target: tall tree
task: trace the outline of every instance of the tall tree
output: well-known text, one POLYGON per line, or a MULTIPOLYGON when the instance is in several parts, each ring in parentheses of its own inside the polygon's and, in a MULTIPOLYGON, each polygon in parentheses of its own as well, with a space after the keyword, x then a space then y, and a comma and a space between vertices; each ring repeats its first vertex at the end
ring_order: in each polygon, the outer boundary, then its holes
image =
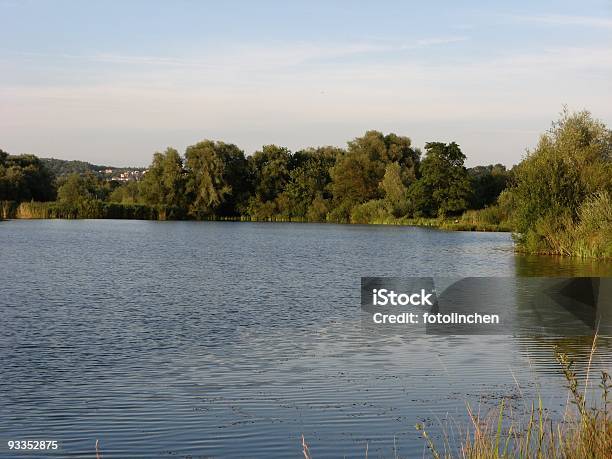
POLYGON ((57 197, 58 201, 67 204, 76 205, 95 200, 99 201, 103 201, 107 199, 111 193, 115 185, 111 182, 103 180, 92 172, 88 172, 83 174, 73 173, 58 179, 58 185, 57 197))
POLYGON ((280 203, 277 199, 285 189, 290 179, 290 174, 293 167, 293 163, 291 153, 287 148, 274 145, 266 145, 261 150, 256 152, 248 158, 249 166, 254 188, 254 196, 251 198, 248 211, 251 216, 258 218, 274 218, 279 211, 279 203, 282 207, 286 207, 286 197, 281 198, 280 203))
MULTIPOLYGON (((513 218, 518 234, 520 243, 527 245, 529 250, 535 251, 552 249, 557 252, 565 250, 555 246, 560 235, 579 222, 587 207, 582 207, 598 194, 612 196, 612 131, 601 122, 593 119, 590 113, 585 111, 574 113, 564 111, 559 119, 546 134, 542 135, 535 150, 528 153, 524 160, 515 168, 513 184, 507 193, 513 207, 513 218)), ((603 221, 605 212, 601 212, 602 217, 598 219, 603 221)))
POLYGON ((187 148, 185 156, 188 175, 187 190, 190 197, 189 211, 193 216, 218 215, 234 215, 238 214, 249 190, 249 182, 247 162, 243 151, 233 144, 205 140, 187 148))
POLYGON ((94 195, 91 191, 86 179, 77 173, 73 173, 68 175, 59 186, 57 195, 58 201, 65 204, 76 205, 80 203, 94 198, 94 195))
POLYGON ((177 150, 168 147, 164 153, 158 152, 154 154, 152 163, 144 176, 140 186, 142 197, 145 203, 152 205, 159 205, 177 207, 185 207, 185 174, 183 168, 183 161, 177 150))
POLYGON ((503 164, 494 164, 496 165, 478 166, 468 169, 468 175, 469 175, 473 192, 471 199, 470 206, 473 209, 480 209, 488 206, 494 204, 501 193, 507 187, 510 177, 510 173, 503 164))
POLYGON ((402 179, 401 172, 401 168, 398 162, 392 162, 386 166, 385 174, 380 184, 381 187, 384 192, 384 202, 388 213, 397 218, 404 216, 408 213, 408 189, 402 179))
POLYGON ((142 199, 141 196, 140 183, 136 181, 129 181, 119 186, 112 191, 109 196, 109 201, 118 203, 127 204, 136 204, 141 203, 142 199))
POLYGON ((348 144, 348 152, 338 158, 336 164, 331 171, 332 182, 331 187, 335 206, 333 220, 347 221, 352 207, 370 200, 382 197, 383 192, 379 185, 384 176, 387 165, 394 162, 398 163, 403 182, 408 183, 415 179, 420 156, 420 152, 412 148, 410 139, 392 134, 385 135, 377 131, 369 131, 363 136, 355 139, 348 144))
POLYGON ((425 145, 426 157, 421 163, 420 171, 422 184, 425 192, 429 194, 433 207, 438 216, 443 216, 449 214, 458 214, 467 208, 471 192, 470 183, 466 168, 464 166, 465 156, 457 143, 453 142, 448 144, 440 142, 430 142, 425 145))
POLYGON ((317 220, 321 219, 320 212, 325 201, 331 199, 331 193, 328 188, 331 181, 329 170, 334 166, 337 157, 343 153, 341 149, 334 147, 318 147, 320 148, 299 151, 294 154, 292 160, 294 167, 290 173, 290 179, 285 190, 287 212, 286 217, 311 218, 307 215, 314 201, 318 198, 316 205, 311 214, 317 220))
POLYGON ((44 166, 38 157, 31 155, 10 155, 0 149, 0 200, 29 201, 29 200, 42 201, 48 201, 55 198, 55 194, 54 177, 44 166))

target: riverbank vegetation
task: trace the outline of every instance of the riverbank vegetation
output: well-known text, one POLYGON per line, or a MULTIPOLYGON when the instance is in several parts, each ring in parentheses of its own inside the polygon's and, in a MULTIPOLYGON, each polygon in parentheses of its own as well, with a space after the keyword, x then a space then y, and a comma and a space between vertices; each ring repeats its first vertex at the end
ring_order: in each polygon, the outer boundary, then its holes
POLYGON ((59 176, 49 183, 48 192, 44 196, 15 192, 21 188, 9 163, 20 157, 4 155, 7 164, 0 163, 0 199, 13 202, 3 204, 5 216, 21 218, 117 218, 119 206, 129 206, 124 213, 128 219, 135 213, 131 206, 144 206, 149 219, 164 215, 168 218, 253 220, 258 221, 281 221, 403 224, 424 220, 435 226, 458 217, 467 209, 477 209, 492 205, 509 180, 510 174, 503 165, 480 166, 468 170, 464 165, 465 157, 457 143, 430 142, 426 144, 424 159, 420 150, 412 148, 410 138, 370 131, 348 143, 347 150, 334 147, 311 148, 293 153, 283 147, 268 145, 248 157, 236 145, 206 140, 188 147, 182 157, 176 149, 169 148, 162 153, 155 153, 151 164, 142 180, 121 183, 105 180, 90 171, 59 176))
MULTIPOLYGON (((609 129, 586 112, 565 113, 542 138, 537 147, 510 171, 500 164, 465 168, 466 157, 456 142, 427 142, 422 153, 408 137, 371 131, 349 142, 346 149, 334 147, 310 148, 291 153, 286 147, 267 145, 248 157, 235 144, 206 140, 188 147, 183 155, 173 148, 157 153, 142 180, 123 182, 108 180, 90 171, 55 176, 33 155, 12 156, 0 152, 0 218, 126 218, 321 222, 371 224, 424 225, 454 230, 514 231, 517 247, 525 252, 612 258, 612 135, 609 129)), ((65 170, 56 164, 55 171, 65 170)))
MULTIPOLYGON (((562 414, 555 421, 551 413, 558 412, 557 407, 546 407, 540 395, 523 407, 514 407, 510 400, 502 399, 497 408, 483 413, 480 408, 475 409, 467 403, 467 426, 458 422, 441 422, 441 436, 434 438, 422 423, 417 423, 415 427, 425 443, 429 457, 436 459, 519 459, 524 458, 553 459, 557 458, 572 459, 607 459, 612 457, 612 417, 610 413, 612 381, 608 372, 601 371, 598 380, 590 382, 590 368, 598 337, 594 335, 583 385, 580 380, 573 360, 557 348, 553 351, 565 379, 568 392, 567 402, 562 414), (599 386, 589 391, 590 384, 599 386)), ((302 452, 305 459, 311 459, 315 457, 302 434, 301 440, 302 452)), ((368 458, 368 444, 366 443, 363 457, 368 458)), ((399 458, 395 444, 392 457, 399 458)))
POLYGON ((533 253, 549 253, 603 258, 612 256, 612 132, 602 123, 592 119, 587 112, 572 114, 565 112, 559 121, 555 122, 550 131, 542 136, 538 145, 515 169, 512 186, 505 192, 511 211, 512 224, 516 231, 516 241, 521 249, 533 253))
MULTIPOLYGON (((464 428, 455 425, 460 437, 457 445, 449 433, 441 443, 433 440, 421 423, 416 425, 428 447, 431 456, 436 459, 467 458, 472 459, 505 458, 527 458, 606 459, 612 457, 612 417, 610 413, 610 391, 612 387, 610 376, 606 371, 601 371, 599 378, 599 390, 600 398, 587 402, 588 397, 589 371, 588 367, 583 389, 573 363, 568 355, 556 350, 555 355, 567 383, 568 395, 568 403, 561 419, 555 423, 551 417, 551 410, 544 406, 541 396, 528 407, 526 415, 519 410, 506 407, 503 398, 498 408, 483 415, 467 406, 470 425, 464 428)), ((597 338, 595 335, 589 362, 591 362, 597 338)))

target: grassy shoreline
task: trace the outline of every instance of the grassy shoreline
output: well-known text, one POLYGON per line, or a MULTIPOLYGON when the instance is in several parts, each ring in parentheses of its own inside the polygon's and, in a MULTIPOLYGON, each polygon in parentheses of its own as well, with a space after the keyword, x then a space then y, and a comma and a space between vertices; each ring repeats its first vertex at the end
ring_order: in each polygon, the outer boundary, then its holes
POLYGON ((144 220, 192 220, 215 221, 258 222, 326 223, 386 225, 428 227, 452 231, 511 232, 512 228, 507 224, 496 224, 469 220, 463 217, 453 218, 387 218, 377 219, 367 222, 345 222, 315 221, 299 218, 259 218, 248 216, 237 216, 233 217, 213 216, 197 219, 188 218, 180 209, 160 206, 150 206, 139 204, 124 204, 100 202, 93 202, 83 206, 75 206, 67 205, 56 202, 25 202, 19 203, 8 201, 0 201, 0 219, 121 219, 144 220))
MULTIPOLYGON (((436 459, 514 459, 524 458, 553 459, 557 458, 574 459, 607 459, 612 457, 612 422, 610 392, 612 388, 612 381, 608 372, 601 370, 598 382, 591 382, 599 388, 599 399, 588 400, 590 378, 591 366, 597 343, 598 335, 594 334, 584 384, 580 381, 574 363, 568 355, 555 348, 554 354, 565 380, 568 394, 562 417, 558 420, 552 417, 553 407, 545 406, 540 394, 532 401, 526 400, 526 412, 514 409, 503 397, 497 408, 484 413, 466 403, 468 423, 453 423, 450 427, 442 425, 442 440, 435 440, 421 422, 414 425, 426 445, 422 456, 436 459)), ((316 459, 308 443, 302 434, 301 445, 304 459, 316 459)), ((368 442, 364 449, 364 458, 368 458, 368 442)), ((394 459, 402 457, 398 455, 394 444, 394 459)))
POLYGON ((430 455, 436 459, 468 458, 473 459, 504 458, 528 458, 551 459, 555 458, 578 459, 586 458, 605 459, 612 457, 612 417, 610 413, 610 391, 612 387, 609 372, 601 371, 598 386, 600 395, 599 402, 593 399, 589 405, 587 401, 591 365, 598 337, 596 333, 593 339, 584 383, 581 385, 573 360, 566 354, 555 348, 555 356, 565 380, 568 393, 567 402, 562 419, 555 421, 551 418, 549 409, 544 404, 540 395, 531 403, 526 418, 505 407, 505 399, 501 400, 499 407, 482 416, 467 406, 470 424, 461 430, 463 440, 450 441, 447 436, 441 444, 434 442, 421 423, 415 426, 424 440, 430 455))
MULTIPOLYGON (((476 210, 469 210, 458 217, 418 218, 379 216, 366 220, 351 221, 311 220, 300 218, 286 218, 282 217, 260 218, 249 216, 201 216, 195 219, 182 208, 167 206, 153 206, 142 204, 124 204, 100 201, 87 201, 77 205, 73 205, 57 202, 28 202, 0 201, 0 219, 95 219, 156 220, 160 221, 177 220, 205 221, 264 222, 295 223, 319 223, 385 225, 434 228, 445 231, 498 232, 512 233, 515 244, 515 249, 518 253, 552 256, 559 256, 606 261, 612 259, 612 238, 607 231, 584 229, 580 227, 576 234, 566 231, 553 232, 549 237, 569 239, 562 244, 544 245, 540 244, 532 246, 524 242, 524 236, 518 233, 505 212, 497 206, 476 210)), ((597 225, 602 226, 603 222, 597 216, 596 221, 597 225)))

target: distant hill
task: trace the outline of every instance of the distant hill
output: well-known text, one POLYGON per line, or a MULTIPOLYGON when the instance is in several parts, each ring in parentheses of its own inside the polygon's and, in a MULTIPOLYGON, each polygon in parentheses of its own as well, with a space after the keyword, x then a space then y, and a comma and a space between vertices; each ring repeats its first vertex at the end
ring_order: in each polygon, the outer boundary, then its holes
POLYGON ((75 173, 79 174, 92 173, 106 179, 124 181, 131 180, 137 180, 141 178, 146 168, 126 167, 119 167, 100 165, 95 165, 84 161, 74 160, 65 160, 53 158, 39 158, 45 167, 56 177, 60 177, 75 173))
POLYGON ((58 177, 75 173, 84 174, 82 173, 91 172, 96 173, 107 168, 105 167, 91 164, 87 162, 75 160, 64 160, 52 158, 41 158, 41 161, 49 171, 58 177))

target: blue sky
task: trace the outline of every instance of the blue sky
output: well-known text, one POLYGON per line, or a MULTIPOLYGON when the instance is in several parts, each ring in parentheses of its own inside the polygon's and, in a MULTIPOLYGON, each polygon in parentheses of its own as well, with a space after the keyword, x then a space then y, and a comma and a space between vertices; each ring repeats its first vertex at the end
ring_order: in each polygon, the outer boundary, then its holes
POLYGON ((567 103, 570 109, 587 109, 610 126, 612 119, 612 1, 525 1, 333 2, 107 1, 103 2, 0 0, 0 148, 13 153, 28 153, 116 165, 147 165, 153 152, 171 146, 181 149, 204 138, 231 141, 250 153, 270 142, 296 149, 308 146, 340 145, 371 128, 410 136, 417 147, 428 141, 457 141, 472 165, 494 163, 515 164, 567 103))

